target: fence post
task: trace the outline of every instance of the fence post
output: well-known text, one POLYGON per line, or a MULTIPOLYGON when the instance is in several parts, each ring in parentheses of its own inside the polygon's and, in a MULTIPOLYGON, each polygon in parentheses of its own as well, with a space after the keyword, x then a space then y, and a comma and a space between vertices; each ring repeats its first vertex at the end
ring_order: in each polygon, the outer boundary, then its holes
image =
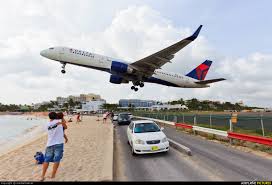
POLYGON ((210 114, 210 128, 212 128, 212 123, 211 116, 211 112, 210 114))
POLYGON ((194 117, 194 125, 196 125, 196 114, 194 117))
POLYGON ((261 121, 262 133, 264 137, 265 135, 264 131, 263 118, 263 114, 261 114, 261 121))
MULTIPOLYGON (((233 130, 232 125, 232 121, 233 120, 229 119, 230 132, 234 131, 233 130)), ((231 146, 232 144, 232 138, 229 139, 231 146)))
MULTIPOLYGON (((196 125, 196 115, 194 115, 194 125, 196 125)), ((193 131, 194 135, 196 135, 194 128, 193 131)))
POLYGON ((177 123, 178 121, 177 120, 177 116, 174 116, 174 122, 177 123))

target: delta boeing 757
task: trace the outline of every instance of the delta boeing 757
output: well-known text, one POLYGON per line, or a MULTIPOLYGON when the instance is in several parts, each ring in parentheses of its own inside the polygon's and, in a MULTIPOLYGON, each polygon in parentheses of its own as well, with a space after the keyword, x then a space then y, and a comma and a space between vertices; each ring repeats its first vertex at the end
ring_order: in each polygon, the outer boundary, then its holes
POLYGON ((205 80, 205 77, 212 63, 212 61, 207 60, 205 61, 186 75, 177 74, 160 70, 163 65, 169 62, 174 58, 175 54, 197 38, 202 26, 201 24, 198 29, 194 33, 194 34, 164 49, 142 59, 131 63, 85 51, 66 47, 53 47, 39 52, 42 56, 52 60, 60 62, 62 65, 61 73, 65 73, 65 68, 66 64, 71 64, 103 71, 110 73, 110 82, 115 84, 128 83, 131 81, 133 83, 132 90, 138 91, 137 86, 144 87, 144 83, 155 83, 172 87, 189 88, 201 88, 210 87, 208 84, 224 80, 224 78, 205 80))

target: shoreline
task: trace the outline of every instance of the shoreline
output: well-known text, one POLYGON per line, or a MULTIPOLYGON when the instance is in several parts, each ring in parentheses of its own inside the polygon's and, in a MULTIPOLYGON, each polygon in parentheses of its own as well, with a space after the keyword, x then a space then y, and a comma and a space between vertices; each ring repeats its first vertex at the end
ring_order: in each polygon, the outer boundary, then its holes
MULTIPOLYGON (((100 121, 96 121, 97 117, 91 116, 86 116, 83 121, 77 124, 74 121, 68 124, 68 129, 65 131, 69 139, 68 143, 64 145, 64 155, 57 173, 56 177, 53 181, 111 181, 112 180, 113 160, 113 125, 109 120, 105 125, 100 121)), ((35 152, 40 151, 45 152, 47 137, 46 139, 46 133, 28 141, 28 142, 20 145, 6 153, 0 156, 0 181, 39 181, 42 169, 42 165, 35 165, 34 158, 35 152)), ((50 163, 46 176, 47 177, 51 175, 52 167, 50 163)), ((46 178, 45 181, 52 181, 50 178, 46 178)))
MULTIPOLYGON (((8 138, 5 140, 11 140, 7 142, 1 144, 0 153, 0 157, 3 155, 7 154, 17 149, 34 141, 42 137, 46 134, 43 130, 44 124, 40 124, 42 125, 36 125, 26 128, 20 133, 12 138, 8 138)), ((23 116, 28 119, 27 115, 14 115, 15 116, 23 116)), ((37 118, 44 119, 46 118, 42 116, 40 116, 37 118)), ((5 115, 13 116, 13 115, 7 114, 5 115)), ((32 114, 31 117, 33 117, 32 114)))

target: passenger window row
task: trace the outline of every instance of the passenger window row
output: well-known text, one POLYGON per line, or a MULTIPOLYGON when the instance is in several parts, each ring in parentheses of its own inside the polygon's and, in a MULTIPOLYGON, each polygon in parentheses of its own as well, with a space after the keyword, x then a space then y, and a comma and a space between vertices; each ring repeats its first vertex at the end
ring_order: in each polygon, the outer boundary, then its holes
POLYGON ((162 72, 156 72, 158 73, 170 76, 178 78, 182 78, 182 77, 178 75, 174 75, 162 72))

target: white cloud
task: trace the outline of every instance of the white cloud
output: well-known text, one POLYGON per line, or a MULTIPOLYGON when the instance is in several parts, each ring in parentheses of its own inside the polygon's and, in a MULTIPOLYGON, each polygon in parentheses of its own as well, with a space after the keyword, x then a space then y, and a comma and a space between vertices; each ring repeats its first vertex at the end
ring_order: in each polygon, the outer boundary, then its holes
POLYGON ((206 89, 181 89, 152 84, 146 84, 144 88, 136 92, 130 90, 130 85, 125 84, 117 85, 108 83, 110 74, 102 72, 75 66, 67 65, 67 74, 63 75, 59 72, 61 65, 55 62, 47 60, 39 55, 40 50, 56 45, 68 46, 91 51, 101 54, 127 60, 132 62, 155 52, 193 33, 196 28, 188 28, 178 27, 155 10, 147 6, 131 6, 125 7, 118 2, 118 6, 113 4, 116 10, 119 5, 123 9, 116 12, 107 7, 102 13, 98 11, 102 4, 96 1, 81 1, 80 5, 76 5, 76 1, 69 3, 65 1, 56 1, 53 6, 52 1, 30 1, 26 2, 18 1, 18 3, 8 3, 1 7, 0 16, 0 25, 6 25, 6 29, 0 29, 0 82, 1 86, 0 97, 0 102, 7 103, 27 103, 38 102, 53 99, 58 96, 66 96, 72 94, 88 93, 90 92, 99 94, 109 102, 116 102, 122 98, 156 99, 164 101, 182 98, 188 99, 195 97, 201 99, 210 99, 236 102, 235 101, 244 100, 246 104, 266 106, 272 106, 269 102, 272 86, 270 82, 272 75, 270 71, 272 55, 256 52, 249 56, 237 58, 222 55, 213 47, 208 38, 201 36, 187 47, 178 53, 171 64, 166 64, 163 69, 184 74, 188 72, 207 59, 213 60, 214 62, 206 78, 225 77, 227 81, 217 83, 206 89), (8 12, 10 16, 7 21, 4 17, 8 12), (109 11, 108 17, 104 14, 109 11))

